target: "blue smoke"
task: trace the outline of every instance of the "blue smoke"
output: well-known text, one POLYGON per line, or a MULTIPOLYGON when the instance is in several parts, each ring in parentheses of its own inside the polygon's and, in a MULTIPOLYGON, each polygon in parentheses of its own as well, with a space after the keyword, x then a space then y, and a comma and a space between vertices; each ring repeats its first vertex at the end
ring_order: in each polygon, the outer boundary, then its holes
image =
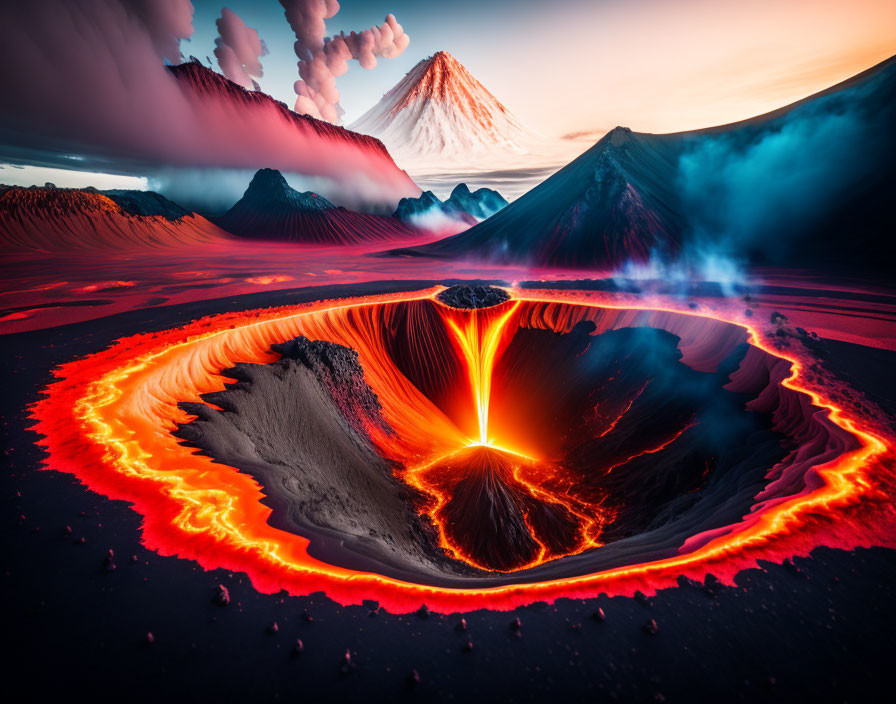
POLYGON ((887 91, 878 94, 879 85, 891 72, 854 87, 811 101, 760 127, 745 126, 719 134, 696 137, 678 160, 678 188, 689 224, 685 257, 701 259, 757 260, 778 263, 792 259, 802 246, 811 245, 812 234, 825 222, 826 217, 874 176, 891 140, 887 123, 894 111, 887 91))

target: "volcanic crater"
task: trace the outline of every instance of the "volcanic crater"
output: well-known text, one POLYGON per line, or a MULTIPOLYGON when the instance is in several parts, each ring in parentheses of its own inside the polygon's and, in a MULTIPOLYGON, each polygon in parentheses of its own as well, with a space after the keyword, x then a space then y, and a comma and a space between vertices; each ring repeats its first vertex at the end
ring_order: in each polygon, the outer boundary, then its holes
POLYGON ((666 311, 604 308, 565 302, 518 300, 500 288, 464 286, 444 290, 437 296, 343 308, 306 327, 302 335, 271 345, 275 362, 238 364, 220 372, 233 383, 182 407, 193 419, 177 426, 176 437, 217 461, 251 475, 262 486, 272 526, 309 539, 308 553, 320 562, 424 585, 472 588, 573 577, 690 552, 740 523, 759 508, 808 490, 811 467, 858 446, 854 438, 821 415, 807 396, 782 386, 790 363, 753 345, 743 327, 712 318, 666 311))

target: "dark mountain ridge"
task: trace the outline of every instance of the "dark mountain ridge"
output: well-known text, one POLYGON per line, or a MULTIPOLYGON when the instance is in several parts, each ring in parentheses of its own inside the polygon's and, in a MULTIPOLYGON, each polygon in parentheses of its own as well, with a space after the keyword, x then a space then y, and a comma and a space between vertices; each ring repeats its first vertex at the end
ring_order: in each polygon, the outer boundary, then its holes
POLYGON ((711 253, 754 264, 882 269, 896 223, 890 204, 896 197, 893 161, 896 150, 896 57, 836 86, 768 114, 732 124, 673 134, 645 134, 618 126, 570 164, 495 215, 464 232, 429 245, 390 252, 399 255, 475 259, 549 267, 613 269, 626 263, 711 253))
POLYGON ((251 239, 337 245, 403 239, 414 236, 418 231, 396 218, 355 212, 336 206, 314 192, 299 192, 291 187, 279 171, 272 169, 260 169, 254 176, 242 198, 225 215, 212 219, 219 227, 240 237, 251 239))

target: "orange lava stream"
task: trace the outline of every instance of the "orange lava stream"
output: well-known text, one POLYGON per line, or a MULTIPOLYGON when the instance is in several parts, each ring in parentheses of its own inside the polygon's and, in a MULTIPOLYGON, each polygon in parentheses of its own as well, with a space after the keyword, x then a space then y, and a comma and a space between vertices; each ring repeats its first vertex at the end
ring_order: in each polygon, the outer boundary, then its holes
MULTIPOLYGON (((681 574, 699 580, 710 571, 725 582, 760 559, 779 560, 822 546, 894 545, 893 513, 889 503, 894 457, 892 441, 870 420, 837 405, 803 377, 804 364, 795 354, 775 349, 754 323, 724 309, 690 309, 678 302, 559 291, 511 291, 515 300, 508 308, 520 314, 520 324, 535 324, 536 318, 551 319, 559 327, 560 305, 587 312, 619 311, 621 324, 631 315, 645 315, 663 321, 678 317, 711 319, 739 327, 754 346, 790 365, 781 386, 808 397, 827 421, 855 438, 858 448, 811 468, 804 492, 763 506, 695 547, 682 546, 682 554, 575 577, 486 586, 454 587, 418 584, 323 563, 307 554, 308 539, 270 527, 261 487, 250 477, 179 444, 169 431, 192 418, 176 406, 180 402, 199 402, 201 394, 222 390, 228 380, 218 372, 240 362, 273 362, 270 344, 302 335, 356 348, 369 384, 379 396, 393 435, 371 430, 375 444, 406 467, 423 467, 470 444, 469 438, 395 368, 382 343, 393 303, 420 305, 442 290, 438 287, 424 291, 212 316, 177 329, 125 338, 106 350, 62 366, 31 413, 48 455, 45 466, 74 474, 89 487, 108 496, 129 501, 143 517, 143 542, 159 552, 197 560, 203 567, 246 571, 259 591, 303 594, 322 590, 342 604, 375 598, 392 611, 411 611, 423 603, 443 611, 513 607, 538 600, 647 591, 674 585, 681 574), (371 313, 374 307, 383 308, 384 324, 371 313), (532 304, 524 320, 520 304, 532 304)), ((477 400, 480 441, 488 437, 488 398, 483 377, 500 346, 500 328, 492 341, 487 334, 481 368, 470 371, 477 400)), ((543 482, 529 482, 521 470, 513 474, 534 493, 542 490, 543 482)), ((699 341, 682 340, 682 347, 699 355, 699 341)), ((411 485, 421 474, 409 470, 404 476, 411 485)), ((461 347, 468 330, 458 326, 461 347)))
POLYGON ((637 400, 643 393, 650 382, 646 382, 626 405, 622 409, 613 420, 601 433, 596 436, 598 438, 604 437, 614 430, 619 422, 628 412, 637 400))
MULTIPOLYGON (((669 439, 654 448, 646 449, 610 466, 605 470, 605 474, 609 474, 614 470, 625 465, 633 460, 646 455, 658 453, 669 446, 681 437, 688 430, 696 425, 696 423, 691 422, 675 434, 669 439)), ((629 409, 632 404, 629 404, 629 409)))
POLYGON ((479 431, 479 445, 489 445, 491 441, 488 432, 489 406, 494 366, 507 323, 516 311, 519 301, 514 301, 496 307, 502 310, 496 319, 491 309, 479 310, 450 309, 454 315, 449 315, 446 319, 464 356, 476 405, 479 431))

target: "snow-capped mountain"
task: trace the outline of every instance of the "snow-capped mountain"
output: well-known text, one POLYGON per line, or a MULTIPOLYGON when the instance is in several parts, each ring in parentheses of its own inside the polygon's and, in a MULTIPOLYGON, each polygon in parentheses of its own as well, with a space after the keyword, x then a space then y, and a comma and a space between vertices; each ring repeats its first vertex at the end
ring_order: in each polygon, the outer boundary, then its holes
POLYGON ((407 168, 469 164, 502 157, 511 158, 527 154, 538 139, 459 62, 447 52, 441 51, 419 63, 370 110, 348 128, 381 139, 399 163, 407 168))

